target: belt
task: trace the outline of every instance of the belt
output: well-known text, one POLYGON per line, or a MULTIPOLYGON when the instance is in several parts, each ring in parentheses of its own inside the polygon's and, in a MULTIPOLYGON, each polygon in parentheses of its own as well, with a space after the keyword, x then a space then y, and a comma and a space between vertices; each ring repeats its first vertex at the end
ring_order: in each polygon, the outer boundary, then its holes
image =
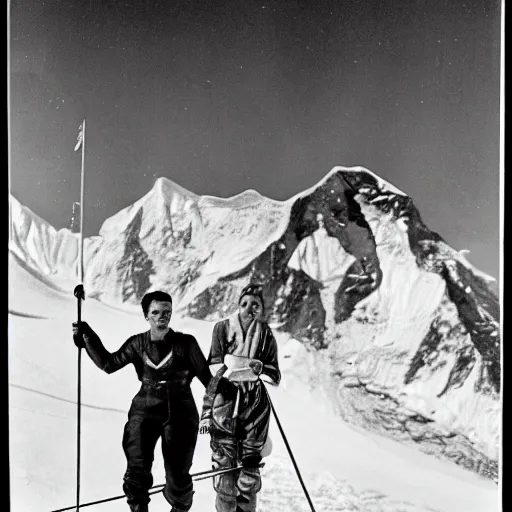
POLYGON ((229 354, 224 355, 224 364, 229 368, 226 377, 233 382, 254 382, 258 380, 259 376, 255 374, 251 366, 252 362, 261 362, 256 359, 248 357, 229 354))

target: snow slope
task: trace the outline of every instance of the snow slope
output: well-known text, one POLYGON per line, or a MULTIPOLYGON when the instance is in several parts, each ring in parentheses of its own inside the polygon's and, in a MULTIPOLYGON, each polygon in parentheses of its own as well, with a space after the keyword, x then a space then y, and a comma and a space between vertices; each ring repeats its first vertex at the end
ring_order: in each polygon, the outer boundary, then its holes
MULTIPOLYGON (((318 512, 341 510, 394 512, 401 511, 491 512, 499 509, 497 485, 450 463, 437 460, 389 439, 351 427, 333 414, 328 400, 317 391, 313 393, 302 377, 310 355, 300 342, 280 333, 278 339, 283 378, 282 385, 269 391, 318 512)), ((72 295, 53 288, 23 267, 14 257, 10 262, 9 367, 9 404, 11 480, 11 509, 15 512, 49 511, 75 503, 76 351, 70 335, 70 323, 75 317, 75 300, 72 295)), ((121 494, 121 481, 125 466, 120 440, 131 398, 138 388, 135 373, 131 367, 109 376, 99 371, 85 355, 83 362, 82 464, 81 503, 121 494)), ((263 471, 263 489, 260 494, 259 511, 307 511, 308 507, 274 422, 271 428, 274 450, 263 471)), ((114 350, 131 334, 145 329, 145 323, 137 310, 126 311, 108 306, 93 299, 85 299, 84 318, 92 324, 110 350, 114 350)), ((206 353, 213 323, 177 318, 172 321, 174 327, 194 334, 206 353)), ((213 510, 214 495, 209 481, 197 482, 194 512, 213 510)), ((199 471, 209 467, 208 436, 200 436, 192 471, 199 471)), ((103 511, 128 510, 123 500, 93 507, 103 511)), ((154 469, 156 484, 163 481, 162 462, 157 451, 154 469)), ((160 494, 150 504, 154 512, 167 511, 168 507, 160 494)), ((193 389, 197 404, 201 399, 201 386, 195 381, 193 389)))

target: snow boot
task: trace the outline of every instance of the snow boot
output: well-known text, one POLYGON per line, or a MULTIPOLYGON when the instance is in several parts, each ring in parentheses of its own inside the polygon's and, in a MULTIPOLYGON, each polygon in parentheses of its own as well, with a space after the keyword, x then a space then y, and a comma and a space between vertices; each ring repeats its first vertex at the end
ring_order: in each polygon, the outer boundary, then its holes
POLYGON ((148 504, 146 503, 142 504, 139 503, 135 504, 129 504, 130 508, 130 512, 148 512, 148 504))
POLYGON ((215 508, 216 512, 236 512, 236 497, 220 493, 217 493, 215 503, 215 508))
POLYGON ((176 506, 172 506, 170 512, 184 512, 188 511, 190 507, 186 509, 184 508, 177 508, 176 506))
POLYGON ((236 512, 256 512, 256 502, 257 504, 256 494, 248 494, 244 495, 237 495, 237 501, 236 512))

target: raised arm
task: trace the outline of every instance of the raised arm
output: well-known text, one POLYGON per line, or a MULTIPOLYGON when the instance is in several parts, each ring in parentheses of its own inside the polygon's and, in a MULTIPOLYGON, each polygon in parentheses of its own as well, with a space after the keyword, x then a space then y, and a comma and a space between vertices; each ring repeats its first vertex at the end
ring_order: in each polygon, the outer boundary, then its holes
POLYGON ((97 367, 109 374, 114 372, 122 368, 134 360, 137 354, 135 345, 136 341, 136 336, 130 337, 115 353, 110 353, 104 346, 99 337, 86 322, 80 322, 80 325, 73 324, 73 331, 75 336, 82 337, 84 346, 91 360, 95 363, 97 367))

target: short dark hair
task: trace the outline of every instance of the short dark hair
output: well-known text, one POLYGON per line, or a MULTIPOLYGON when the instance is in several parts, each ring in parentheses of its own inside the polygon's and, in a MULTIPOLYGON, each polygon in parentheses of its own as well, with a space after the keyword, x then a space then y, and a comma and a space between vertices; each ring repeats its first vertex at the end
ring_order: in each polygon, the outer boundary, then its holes
POLYGON ((161 291, 154 291, 146 294, 142 297, 141 303, 142 309, 145 317, 147 316, 150 304, 154 301, 168 302, 172 302, 172 297, 168 293, 161 291))

